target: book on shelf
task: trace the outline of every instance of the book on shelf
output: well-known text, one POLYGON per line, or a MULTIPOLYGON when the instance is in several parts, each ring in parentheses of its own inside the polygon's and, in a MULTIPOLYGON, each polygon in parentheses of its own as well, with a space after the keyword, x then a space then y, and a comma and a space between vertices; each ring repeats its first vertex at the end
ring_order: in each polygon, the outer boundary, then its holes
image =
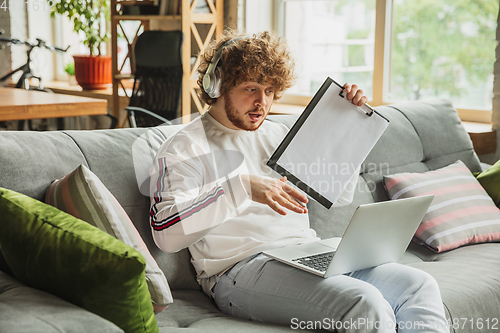
POLYGON ((180 15, 181 11, 181 1, 183 0, 159 0, 160 2, 160 7, 159 14, 162 15, 180 15))
POLYGON ((160 3, 159 15, 167 15, 167 8, 169 7, 167 7, 169 0, 161 0, 160 3))

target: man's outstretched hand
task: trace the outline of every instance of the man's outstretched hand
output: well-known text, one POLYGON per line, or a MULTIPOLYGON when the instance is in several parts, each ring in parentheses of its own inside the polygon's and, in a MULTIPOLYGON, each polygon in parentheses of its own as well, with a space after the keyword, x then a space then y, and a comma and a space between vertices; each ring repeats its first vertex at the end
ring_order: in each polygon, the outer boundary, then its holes
POLYGON ((287 214, 284 208, 286 208, 294 212, 302 214, 308 212, 306 207, 299 202, 307 203, 308 199, 296 189, 286 183, 287 178, 283 176, 280 180, 253 175, 242 175, 244 185, 248 193, 251 193, 251 200, 267 205, 282 216, 287 214))

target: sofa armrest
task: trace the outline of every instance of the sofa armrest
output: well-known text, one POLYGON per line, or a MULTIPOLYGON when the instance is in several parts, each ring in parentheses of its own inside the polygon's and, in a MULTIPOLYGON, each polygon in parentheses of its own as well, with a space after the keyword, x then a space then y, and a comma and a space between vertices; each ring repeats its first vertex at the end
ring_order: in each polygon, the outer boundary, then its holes
POLYGON ((28 287, 4 272, 0 270, 0 332, 42 332, 46 333, 67 332, 123 332, 119 327, 105 319, 61 299, 55 296, 39 290, 28 287))

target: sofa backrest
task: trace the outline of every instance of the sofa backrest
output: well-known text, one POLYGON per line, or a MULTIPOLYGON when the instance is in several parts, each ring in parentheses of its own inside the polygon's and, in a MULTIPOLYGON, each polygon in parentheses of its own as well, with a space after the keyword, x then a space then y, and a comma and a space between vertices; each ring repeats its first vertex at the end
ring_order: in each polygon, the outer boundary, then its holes
MULTIPOLYGON (((42 201, 47 189, 53 180, 62 178, 82 163, 96 174, 122 205, 140 233, 149 249, 166 275, 171 289, 199 289, 187 249, 170 255, 158 249, 153 241, 148 220, 149 204, 148 189, 148 171, 157 150, 168 137, 180 129, 181 125, 150 128, 85 131, 42 132, 0 132, 0 186, 20 192, 42 201)), ((330 237, 342 235, 355 209, 359 204, 387 200, 382 182, 382 175, 404 172, 422 172, 442 167, 460 159, 473 171, 480 171, 479 161, 473 150, 471 142, 459 119, 455 109, 446 101, 439 101, 405 103, 400 105, 376 107, 378 111, 390 120, 390 125, 362 166, 361 175, 353 203, 347 206, 327 210, 310 199, 309 207, 311 224, 321 237, 330 237)), ((270 116, 268 120, 281 122, 290 127, 297 116, 270 116)))
MULTIPOLYGON (((473 172, 481 170, 479 159, 473 149, 472 143, 459 118, 456 110, 448 100, 438 100, 419 101, 376 107, 376 110, 390 121, 389 126, 363 163, 356 192, 353 201, 349 206, 327 209, 310 199, 308 206, 311 225, 321 238, 342 236, 356 208, 361 204, 388 200, 382 180, 383 176, 403 172, 424 172, 440 168, 461 159, 473 172)), ((282 122, 289 126, 293 126, 293 119, 285 116, 270 116, 269 120, 282 122)))
POLYGON ((167 254, 158 249, 153 241, 148 221, 149 197, 140 192, 137 177, 146 178, 155 153, 168 136, 178 130, 178 125, 166 128, 98 130, 92 131, 32 132, 0 132, 0 186, 20 192, 44 202, 45 193, 52 181, 63 177, 82 164, 95 173, 104 184, 114 195, 123 207, 135 225, 158 264, 165 273, 172 289, 199 289, 188 251, 184 250, 174 254, 167 254))

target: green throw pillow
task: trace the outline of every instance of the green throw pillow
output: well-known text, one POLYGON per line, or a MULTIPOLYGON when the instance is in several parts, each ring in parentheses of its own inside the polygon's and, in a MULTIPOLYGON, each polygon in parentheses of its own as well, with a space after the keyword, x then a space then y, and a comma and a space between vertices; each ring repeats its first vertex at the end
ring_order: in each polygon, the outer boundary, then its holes
POLYGON ((91 225, 51 206, 14 191, 0 188, 0 249, 9 267, 16 278, 30 286, 53 294, 113 322, 126 332, 159 332, 145 277, 145 260, 141 254, 128 245, 91 225))
POLYGON ((0 250, 0 270, 6 273, 11 274, 12 274, 9 267, 8 266, 1 252, 1 247, 0 250))
POLYGON ((500 161, 498 161, 488 169, 478 174, 476 178, 492 199, 495 203, 497 207, 500 207, 500 161))

